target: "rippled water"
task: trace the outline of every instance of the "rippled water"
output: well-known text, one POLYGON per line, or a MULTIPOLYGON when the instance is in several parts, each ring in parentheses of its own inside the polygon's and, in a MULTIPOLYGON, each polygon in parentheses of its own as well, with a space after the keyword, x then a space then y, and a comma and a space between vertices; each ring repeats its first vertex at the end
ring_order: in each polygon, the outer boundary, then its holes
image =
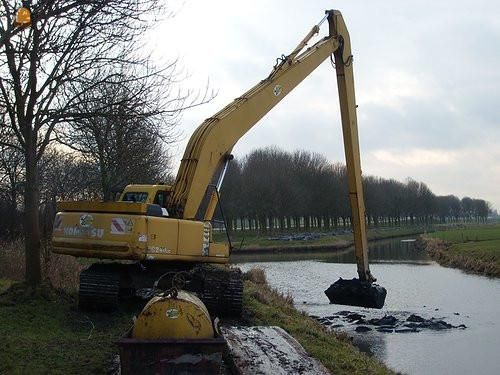
POLYGON ((364 351, 371 353, 396 371, 412 374, 500 374, 500 280, 467 274, 455 269, 444 268, 429 260, 423 252, 416 250, 413 243, 393 240, 370 246, 371 271, 388 291, 385 305, 382 311, 330 304, 323 291, 339 277, 350 278, 357 276, 352 249, 339 253, 280 254, 276 255, 233 256, 233 261, 244 270, 256 267, 263 268, 271 285, 281 291, 292 295, 297 307, 311 314, 323 317, 344 310, 360 312, 370 317, 382 317, 385 313, 399 316, 415 313, 427 318, 442 318, 454 325, 465 324, 468 328, 464 330, 426 331, 415 333, 384 333, 373 331, 363 333, 349 332, 358 346, 364 351))

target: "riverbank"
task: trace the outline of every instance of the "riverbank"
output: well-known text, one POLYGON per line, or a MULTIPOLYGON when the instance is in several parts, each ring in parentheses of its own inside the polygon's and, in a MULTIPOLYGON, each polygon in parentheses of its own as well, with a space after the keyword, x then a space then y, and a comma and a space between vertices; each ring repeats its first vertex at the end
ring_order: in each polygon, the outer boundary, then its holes
POLYGON ((280 326, 293 336, 305 349, 310 355, 318 360, 333 374, 394 374, 391 370, 373 357, 361 352, 352 344, 347 335, 333 333, 307 315, 295 309, 293 305, 293 299, 289 296, 284 295, 269 287, 262 270, 252 270, 247 273, 247 280, 245 284, 244 297, 245 315, 249 323, 255 325, 273 325, 280 326))
POLYGON ((482 225, 484 226, 453 228, 447 230, 439 231, 421 236, 421 244, 426 250, 432 259, 444 266, 458 268, 470 272, 481 274, 492 277, 500 277, 500 225, 482 225))
MULTIPOLYGON (((24 283, 14 283, 9 290, 10 281, 2 280, 0 284, 0 332, 2 332, 2 345, 0 349, 0 373, 29 373, 76 374, 116 373, 118 366, 116 359, 118 352, 115 342, 131 327, 133 311, 119 311, 112 314, 81 312, 76 309, 76 295, 55 290, 46 284, 35 294, 25 288, 24 283)), ((375 359, 359 352, 346 337, 329 333, 318 323, 295 309, 291 300, 270 289, 266 284, 246 281, 244 292, 244 312, 242 321, 230 322, 234 324, 263 325, 276 325, 282 327, 298 340, 310 354, 324 364, 332 373, 345 374, 362 374, 367 373, 384 374, 392 373, 375 359)))
MULTIPOLYGON (((289 253, 296 252, 309 252, 329 250, 341 250, 353 246, 353 233, 349 230, 339 230, 330 232, 278 233, 273 234, 252 232, 248 233, 244 232, 236 232, 231 234, 231 240, 234 248, 233 254, 248 254, 271 253, 285 252, 289 253)), ((429 227, 414 226, 409 227, 393 228, 371 228, 366 232, 369 242, 394 238, 410 236, 415 236, 429 231, 429 227)), ((225 234, 221 233, 215 233, 213 238, 217 241, 226 241, 225 234)))
MULTIPOLYGON (((76 310, 76 299, 75 295, 57 291, 45 284, 37 293, 33 293, 21 283, 16 283, 8 290, 0 291, 0 330, 2 338, 0 349, 0 374, 42 373, 59 374, 106 374, 118 369, 117 364, 112 361, 117 351, 114 342, 125 333, 132 323, 131 314, 120 312, 112 314, 83 313, 76 310)), ((2 285, 8 284, 5 280, 2 285)))

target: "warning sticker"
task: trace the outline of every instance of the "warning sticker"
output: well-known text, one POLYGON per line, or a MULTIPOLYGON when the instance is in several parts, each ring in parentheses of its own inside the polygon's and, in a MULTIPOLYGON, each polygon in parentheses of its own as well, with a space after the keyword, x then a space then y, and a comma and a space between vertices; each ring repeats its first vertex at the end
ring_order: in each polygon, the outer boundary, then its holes
POLYGON ((133 231, 133 222, 131 219, 125 218, 112 218, 111 223, 111 234, 127 234, 133 231))

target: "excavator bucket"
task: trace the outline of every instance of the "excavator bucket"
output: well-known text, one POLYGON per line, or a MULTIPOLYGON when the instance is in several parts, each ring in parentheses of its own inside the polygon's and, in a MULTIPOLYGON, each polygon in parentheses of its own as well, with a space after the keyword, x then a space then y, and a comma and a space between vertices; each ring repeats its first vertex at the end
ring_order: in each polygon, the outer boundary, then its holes
POLYGON ((352 280, 345 280, 341 278, 331 285, 325 292, 331 304, 338 304, 364 307, 371 308, 382 308, 385 302, 386 293, 386 289, 376 284, 353 278, 352 280))

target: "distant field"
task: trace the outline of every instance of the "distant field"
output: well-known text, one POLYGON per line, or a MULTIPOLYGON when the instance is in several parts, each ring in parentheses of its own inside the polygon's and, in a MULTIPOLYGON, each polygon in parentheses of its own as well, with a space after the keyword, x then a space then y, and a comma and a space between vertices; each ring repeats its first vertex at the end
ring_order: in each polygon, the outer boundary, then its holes
MULTIPOLYGON (((341 247, 350 246, 353 241, 353 234, 348 230, 332 230, 325 232, 318 232, 317 230, 309 232, 312 238, 308 240, 286 240, 287 234, 292 235, 297 232, 281 232, 269 233, 247 232, 235 232, 231 233, 231 238, 233 246, 237 249, 241 248, 244 250, 258 248, 262 249, 279 247, 284 249, 293 247, 310 246, 323 246, 341 247)), ((388 238, 417 235, 426 231, 424 227, 420 227, 410 226, 412 227, 390 228, 372 228, 368 230, 368 240, 374 240, 388 238)), ((225 241, 227 237, 225 233, 219 232, 214 234, 215 241, 225 241)))
POLYGON ((496 224, 494 225, 488 225, 457 228, 455 229, 450 229, 443 231, 437 231, 428 235, 429 237, 438 238, 444 241, 454 243, 462 243, 472 241, 477 241, 500 240, 500 224, 496 224))
POLYGON ((496 262, 500 267, 500 239, 498 240, 482 241, 478 243, 474 242, 463 243, 461 244, 456 244, 451 247, 451 251, 457 254, 466 255, 473 257, 482 259, 488 261, 496 262))
POLYGON ((456 228, 427 234, 426 237, 440 240, 445 243, 442 245, 428 242, 428 248, 430 255, 440 263, 444 265, 450 266, 485 274, 491 276, 500 276, 500 224, 456 228))

